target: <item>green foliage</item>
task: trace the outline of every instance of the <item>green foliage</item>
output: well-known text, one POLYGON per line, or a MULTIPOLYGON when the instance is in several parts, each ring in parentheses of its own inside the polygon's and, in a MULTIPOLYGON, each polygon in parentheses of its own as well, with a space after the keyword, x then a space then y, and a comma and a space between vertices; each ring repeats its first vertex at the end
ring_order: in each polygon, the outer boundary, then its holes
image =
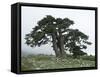
POLYGON ((74 24, 74 22, 72 20, 69 20, 68 18, 62 19, 61 18, 58 18, 56 19, 53 17, 49 15, 48 15, 42 19, 42 20, 38 21, 37 25, 38 24, 38 26, 35 26, 33 29, 29 34, 26 34, 25 40, 26 39, 26 44, 30 45, 30 46, 33 45, 33 46, 37 46, 39 44, 39 46, 46 43, 45 43, 42 42, 48 42, 48 41, 51 42, 51 40, 50 39, 46 38, 47 36, 51 36, 53 33, 57 33, 58 32, 58 29, 65 29, 68 28, 71 24, 74 24), (41 41, 41 44, 39 44, 40 42, 37 41, 41 41), (43 41, 43 40, 45 40, 43 41))
POLYGON ((48 42, 52 42, 53 44, 53 38, 55 35, 55 42, 54 40, 56 46, 51 46, 54 47, 58 47, 56 48, 52 48, 57 50, 54 51, 57 52, 58 52, 58 49, 62 55, 65 55, 61 53, 64 53, 63 49, 65 50, 69 50, 71 54, 72 53, 74 54, 72 55, 76 57, 78 56, 87 54, 81 50, 84 49, 88 48, 87 47, 87 45, 91 45, 93 43, 89 42, 88 41, 89 36, 88 38, 88 36, 77 29, 70 29, 70 26, 74 24, 74 21, 73 21, 68 18, 63 18, 65 19, 59 18, 55 18, 50 15, 48 15, 42 19, 41 20, 37 22, 37 26, 34 27, 30 33, 26 34, 25 40, 26 38, 26 44, 32 47, 39 46, 44 45, 42 44, 47 44, 48 42))
POLYGON ((75 29, 69 29, 68 35, 67 33, 64 37, 65 37, 65 44, 66 50, 68 50, 72 53, 73 53, 74 58, 75 57, 83 55, 86 55, 86 53, 82 51, 82 49, 86 49, 87 48, 86 44, 91 45, 91 42, 86 41, 88 40, 88 36, 81 32, 77 29, 73 30, 75 29))

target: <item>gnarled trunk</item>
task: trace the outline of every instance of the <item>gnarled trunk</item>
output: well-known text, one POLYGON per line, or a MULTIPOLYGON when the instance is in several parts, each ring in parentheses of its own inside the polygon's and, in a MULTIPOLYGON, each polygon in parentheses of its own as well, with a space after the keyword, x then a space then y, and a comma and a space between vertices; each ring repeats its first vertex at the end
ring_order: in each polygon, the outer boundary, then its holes
POLYGON ((61 54, 58 48, 57 43, 56 35, 54 34, 52 34, 52 36, 53 48, 55 52, 56 57, 61 57, 61 54))
POLYGON ((66 56, 66 52, 64 50, 64 39, 61 32, 59 32, 59 41, 60 45, 59 43, 60 47, 60 51, 63 58, 64 57, 66 56))

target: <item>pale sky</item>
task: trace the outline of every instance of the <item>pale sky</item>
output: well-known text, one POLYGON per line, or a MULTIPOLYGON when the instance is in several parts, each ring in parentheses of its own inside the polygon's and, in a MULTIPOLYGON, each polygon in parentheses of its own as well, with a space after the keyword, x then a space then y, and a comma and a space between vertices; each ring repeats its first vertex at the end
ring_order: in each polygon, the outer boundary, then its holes
POLYGON ((40 47, 31 48, 31 47, 26 45, 25 42, 25 34, 28 34, 31 30, 32 32, 32 28, 34 28, 37 24, 37 22, 47 15, 51 15, 56 18, 66 18, 66 17, 75 22, 75 24, 71 26, 71 28, 78 29, 82 32, 89 36, 89 41, 92 42, 92 45, 88 45, 86 50, 83 50, 89 54, 95 55, 95 11, 93 10, 87 10, 71 9, 56 8, 52 8, 36 7, 32 7, 22 6, 21 9, 22 13, 21 11, 21 19, 22 17, 21 21, 22 21, 21 25, 22 29, 21 27, 22 30, 21 35, 22 33, 21 39, 22 43, 21 41, 22 45, 22 54, 25 53, 41 54, 55 54, 51 46, 51 44, 47 44, 40 47))

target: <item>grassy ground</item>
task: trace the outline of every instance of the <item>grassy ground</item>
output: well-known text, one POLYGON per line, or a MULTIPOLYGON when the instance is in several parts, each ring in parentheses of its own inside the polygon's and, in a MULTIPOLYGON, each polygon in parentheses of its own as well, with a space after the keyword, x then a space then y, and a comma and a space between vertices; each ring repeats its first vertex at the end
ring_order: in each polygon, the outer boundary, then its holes
POLYGON ((95 66, 95 62, 94 59, 96 59, 92 56, 88 56, 82 57, 79 59, 75 59, 71 57, 67 57, 63 59, 57 58, 55 56, 51 55, 50 56, 46 55, 28 55, 30 56, 26 56, 22 57, 21 62, 21 70, 25 71, 26 70, 33 70, 48 69, 55 69, 59 68, 57 69, 62 68, 70 68, 85 67, 94 67, 95 66))

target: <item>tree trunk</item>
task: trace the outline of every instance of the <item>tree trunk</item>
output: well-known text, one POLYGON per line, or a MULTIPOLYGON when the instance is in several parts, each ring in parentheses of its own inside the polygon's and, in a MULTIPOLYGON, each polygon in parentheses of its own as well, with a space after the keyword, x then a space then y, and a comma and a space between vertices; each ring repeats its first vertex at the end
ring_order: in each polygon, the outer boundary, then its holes
POLYGON ((52 34, 52 36, 53 48, 55 52, 56 57, 61 57, 61 54, 59 50, 58 51, 57 42, 56 35, 54 34, 52 34))
POLYGON ((60 46, 60 50, 62 57, 65 57, 66 56, 66 52, 64 50, 64 39, 60 30, 59 35, 59 40, 60 46))

